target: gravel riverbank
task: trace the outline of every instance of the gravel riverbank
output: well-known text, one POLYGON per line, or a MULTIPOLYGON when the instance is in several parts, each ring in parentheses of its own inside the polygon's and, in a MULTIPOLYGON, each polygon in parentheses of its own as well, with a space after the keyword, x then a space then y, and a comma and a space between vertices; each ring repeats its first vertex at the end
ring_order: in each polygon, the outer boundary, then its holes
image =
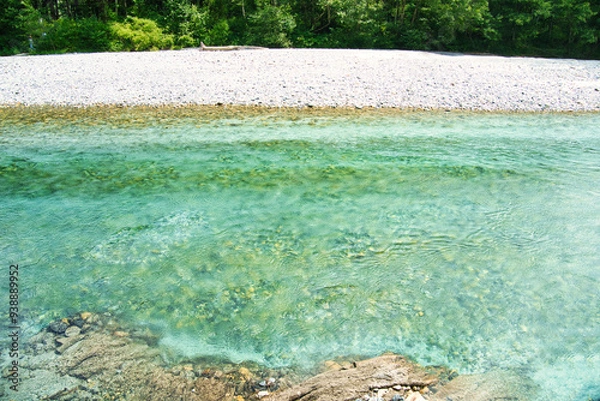
POLYGON ((187 50, 133 53, 106 53, 0 57, 0 106, 27 105, 87 106, 100 105, 254 105, 274 107, 381 107, 412 109, 446 109, 492 111, 600 111, 600 61, 560 60, 432 53, 413 51, 304 49, 278 49, 211 52, 186 49, 187 50))

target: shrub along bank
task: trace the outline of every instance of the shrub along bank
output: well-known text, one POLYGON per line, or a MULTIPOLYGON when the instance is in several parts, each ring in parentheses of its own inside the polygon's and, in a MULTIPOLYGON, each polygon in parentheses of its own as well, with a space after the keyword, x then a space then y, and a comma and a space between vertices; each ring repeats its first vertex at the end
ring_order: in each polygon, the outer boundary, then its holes
POLYGON ((467 52, 485 52, 510 55, 531 55, 557 57, 600 58, 600 3, 583 0, 113 0, 4 0, 6 6, 0 8, 0 53, 5 55, 26 52, 43 53, 107 51, 135 51, 199 46, 200 40, 209 45, 237 44, 276 47, 314 47, 408 49, 467 52))

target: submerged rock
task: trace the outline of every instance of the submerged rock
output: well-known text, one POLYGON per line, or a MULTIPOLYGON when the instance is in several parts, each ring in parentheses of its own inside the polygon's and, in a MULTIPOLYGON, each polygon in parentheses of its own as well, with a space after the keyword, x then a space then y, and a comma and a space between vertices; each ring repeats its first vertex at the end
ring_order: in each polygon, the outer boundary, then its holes
POLYGON ((530 400, 535 392, 536 387, 529 379, 510 371, 494 371, 483 374, 459 376, 443 386, 430 398, 430 401, 492 401, 499 400, 526 401, 530 400))
POLYGON ((75 326, 81 329, 85 324, 85 318, 84 320, 81 316, 77 316, 72 319, 71 323, 75 326))
POLYGON ((62 320, 58 320, 51 322, 48 327, 48 330, 54 333, 59 334, 64 334, 68 327, 69 327, 67 323, 62 320))
POLYGON ((64 335, 68 337, 71 337, 79 335, 81 333, 81 329, 78 326, 74 325, 69 327, 64 331, 64 335))

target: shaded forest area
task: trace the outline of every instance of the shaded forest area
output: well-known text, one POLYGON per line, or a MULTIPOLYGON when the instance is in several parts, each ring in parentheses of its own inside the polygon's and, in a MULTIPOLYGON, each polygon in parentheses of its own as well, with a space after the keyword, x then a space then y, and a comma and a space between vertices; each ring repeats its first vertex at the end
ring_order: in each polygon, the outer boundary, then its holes
POLYGON ((0 11, 0 54, 112 51, 135 51, 199 46, 201 40, 207 45, 252 45, 272 47, 369 48, 426 50, 537 56, 600 59, 600 1, 568 0, 2 0, 0 11))

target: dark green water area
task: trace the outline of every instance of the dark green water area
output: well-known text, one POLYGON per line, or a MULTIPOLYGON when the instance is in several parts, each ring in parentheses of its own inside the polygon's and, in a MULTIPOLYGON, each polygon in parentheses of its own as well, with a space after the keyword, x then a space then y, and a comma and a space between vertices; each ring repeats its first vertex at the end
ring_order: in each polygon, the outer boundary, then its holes
MULTIPOLYGON (((539 400, 588 400, 600 395, 600 114, 481 114, 362 111, 310 111, 204 108, 172 109, 0 109, 0 250, 3 265, 20 264, 20 305, 25 326, 39 329, 52 320, 79 311, 110 311, 134 325, 147 327, 160 335, 159 347, 184 358, 207 357, 260 363, 271 367, 308 366, 342 355, 374 356, 389 351, 406 355, 423 364, 444 365, 463 373, 516 368, 540 385, 539 400)), ((8 300, 7 277, 0 287, 8 300)))

